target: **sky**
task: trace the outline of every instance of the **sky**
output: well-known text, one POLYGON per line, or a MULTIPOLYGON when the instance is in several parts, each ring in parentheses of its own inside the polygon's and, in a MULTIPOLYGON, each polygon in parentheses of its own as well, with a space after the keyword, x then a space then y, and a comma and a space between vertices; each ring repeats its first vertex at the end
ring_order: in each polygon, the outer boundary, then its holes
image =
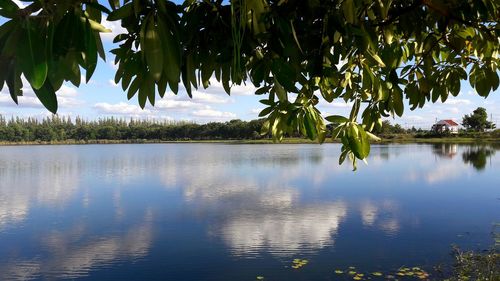
MULTIPOLYGON (((151 119, 164 120, 179 120, 203 123, 214 121, 228 121, 232 119, 252 120, 258 118, 258 114, 265 106, 257 102, 263 97, 254 95, 255 88, 249 81, 245 85, 233 87, 229 97, 225 92, 221 84, 213 78, 210 87, 206 89, 201 88, 193 92, 193 99, 189 98, 182 86, 178 87, 180 92, 176 95, 168 91, 162 99, 157 98, 154 108, 149 103, 143 111, 138 105, 137 95, 129 101, 120 85, 114 84, 114 74, 117 68, 113 63, 115 59, 109 51, 118 46, 111 41, 116 34, 124 33, 124 29, 116 22, 105 22, 101 23, 113 31, 103 35, 103 41, 107 54, 106 61, 100 60, 91 81, 86 85, 82 76, 82 83, 78 89, 70 83, 65 83, 57 93, 59 105, 58 115, 75 117, 79 116, 89 120, 110 117, 151 119)), ((476 94, 467 81, 463 81, 460 94, 455 98, 450 98, 444 103, 438 102, 434 104, 428 103, 421 109, 410 111, 407 100, 405 104, 405 112, 402 118, 387 118, 393 123, 397 123, 407 128, 415 127, 429 129, 436 119, 452 119, 460 123, 464 114, 469 114, 478 107, 484 107, 492 118, 494 123, 500 123, 500 88, 493 92, 485 99, 476 94)), ((34 117, 39 118, 52 115, 40 104, 26 80, 23 87, 24 96, 20 97, 18 106, 11 99, 6 86, 0 91, 0 114, 4 116, 34 117)), ((324 116, 333 115, 348 115, 351 107, 342 100, 336 100, 332 103, 322 102, 317 106, 324 116)))

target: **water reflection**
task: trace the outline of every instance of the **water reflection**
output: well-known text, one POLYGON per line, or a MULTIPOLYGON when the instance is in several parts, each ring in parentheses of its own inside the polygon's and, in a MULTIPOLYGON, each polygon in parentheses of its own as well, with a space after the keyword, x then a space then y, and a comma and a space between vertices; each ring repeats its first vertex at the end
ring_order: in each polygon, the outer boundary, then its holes
POLYGON ((233 255, 240 256, 252 256, 265 251, 280 256, 292 256, 300 252, 302 255, 332 245, 334 241, 333 237, 337 232, 340 224, 347 214, 347 205, 342 200, 325 205, 305 206, 293 208, 242 210, 240 214, 236 215, 223 225, 221 232, 223 238, 230 248, 233 255))
POLYGON ((469 146, 462 154, 462 158, 464 163, 469 164, 477 170, 485 170, 488 160, 497 152, 493 148, 484 146, 469 146))
POLYGON ((392 200, 388 200, 386 199, 379 203, 368 199, 366 199, 361 202, 360 206, 360 210, 362 222, 365 226, 377 228, 389 235, 393 236, 397 234, 400 228, 400 224, 398 216, 400 209, 397 203, 392 200))
POLYGON ((29 213, 31 204, 39 204, 52 207, 63 207, 75 194, 79 188, 79 173, 80 165, 77 155, 68 154, 63 157, 59 157, 49 154, 39 161, 33 161, 28 157, 21 157, 14 153, 5 157, 0 158, 0 230, 5 226, 19 223, 23 221, 29 213))
POLYGON ((481 224, 491 219, 486 214, 490 204, 467 194, 468 179, 487 191, 499 180, 485 170, 479 179, 476 171, 499 164, 494 148, 489 146, 431 145, 374 145, 368 166, 360 165, 359 172, 353 173, 348 165, 338 166, 339 147, 335 145, 201 145, 156 145, 23 147, 0 149, 0 280, 92 278, 104 270, 110 279, 121 279, 119 272, 138 270, 154 272, 169 272, 171 279, 218 280, 221 274, 233 270, 237 273, 247 270, 248 264, 237 264, 238 260, 256 260, 258 271, 273 259, 286 260, 298 256, 327 256, 330 261, 349 259, 356 262, 366 257, 370 262, 382 260, 399 264, 409 257, 422 257, 426 260, 436 245, 449 245, 456 236, 454 227, 469 229, 467 223, 481 224), (450 198, 456 201, 468 198, 471 208, 464 204, 457 208, 442 203, 450 198), (387 246, 400 249, 402 253, 387 255, 387 246), (418 244, 418 236, 427 237, 426 244, 418 244), (450 223, 449 211, 459 222, 450 223), (363 252, 363 257, 353 257, 352 252, 363 252), (453 193, 441 192, 433 186, 438 186, 453 193), (197 275, 194 265, 204 274, 197 275))
POLYGON ((452 158, 456 155, 458 150, 458 145, 456 144, 444 143, 438 144, 433 144, 433 150, 434 154, 441 157, 452 158))
POLYGON ((41 236, 39 241, 43 246, 44 250, 50 254, 44 259, 34 258, 30 260, 17 260, 9 262, 4 266, 0 266, 0 271, 5 279, 10 280, 26 280, 44 277, 43 279, 72 279, 84 276, 97 267, 106 267, 118 261, 135 260, 139 259, 147 255, 150 249, 152 240, 152 214, 149 210, 143 218, 143 223, 132 227, 121 235, 101 236, 89 239, 85 225, 77 225, 65 232, 57 231, 53 231, 41 236))

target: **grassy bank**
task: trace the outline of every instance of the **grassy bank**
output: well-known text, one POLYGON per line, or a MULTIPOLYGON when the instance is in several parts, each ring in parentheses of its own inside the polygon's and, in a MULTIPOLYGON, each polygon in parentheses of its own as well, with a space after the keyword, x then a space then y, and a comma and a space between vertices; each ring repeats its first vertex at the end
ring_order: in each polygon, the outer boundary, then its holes
MULTIPOLYGON (((0 141, 0 146, 32 145, 75 145, 98 144, 147 144, 170 143, 214 143, 237 144, 271 144, 276 143, 271 139, 259 139, 251 140, 247 139, 237 140, 230 139, 226 140, 173 140, 169 141, 159 140, 131 139, 133 140, 75 140, 53 141, 24 141, 16 142, 0 141)), ((317 142, 308 139, 296 138, 288 138, 276 144, 317 144, 317 142)), ((326 143, 336 143, 335 141, 327 140, 326 143)))
MULTIPOLYGON (((70 140, 56 141, 21 141, 17 142, 1 141, 0 145, 6 146, 19 145, 74 145, 97 144, 136 144, 159 143, 218 143, 241 144, 271 144, 276 143, 271 139, 250 139, 234 140, 236 139, 223 140, 219 139, 215 140, 174 140, 170 141, 160 140, 133 139, 127 140, 70 140)), ((500 138, 495 138, 491 137, 485 138, 457 137, 425 138, 420 138, 404 135, 395 135, 397 136, 383 137, 380 142, 372 142, 385 144, 396 143, 453 143, 464 144, 471 143, 500 143, 500 138)), ((277 144, 316 144, 318 142, 303 138, 286 138, 277 144)), ((324 143, 339 143, 335 140, 327 139, 324 143)))

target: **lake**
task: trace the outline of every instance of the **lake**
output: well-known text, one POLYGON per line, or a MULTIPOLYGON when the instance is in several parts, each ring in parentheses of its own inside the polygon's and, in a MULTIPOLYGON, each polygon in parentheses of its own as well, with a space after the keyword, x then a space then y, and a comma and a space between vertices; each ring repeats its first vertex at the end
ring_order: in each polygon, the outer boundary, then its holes
POLYGON ((440 144, 374 145, 367 165, 361 162, 355 173, 350 165, 338 166, 339 144, 268 145, 193 144, 123 144, 119 145, 25 146, 0 146, 0 280, 45 280, 66 279, 101 280, 256 280, 259 275, 268 280, 351 280, 349 276, 335 274, 336 268, 347 271, 350 265, 366 275, 373 271, 392 272, 403 266, 416 266, 430 270, 434 265, 452 262, 452 245, 474 250, 488 249, 493 243, 492 233, 494 222, 500 222, 500 146, 440 144), (294 259, 308 260, 302 268, 292 268, 294 259))

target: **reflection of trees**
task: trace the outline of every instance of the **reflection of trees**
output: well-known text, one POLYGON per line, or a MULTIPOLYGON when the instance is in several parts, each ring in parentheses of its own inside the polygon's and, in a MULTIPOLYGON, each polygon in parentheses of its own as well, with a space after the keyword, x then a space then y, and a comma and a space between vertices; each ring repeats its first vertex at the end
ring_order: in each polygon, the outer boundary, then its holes
POLYGON ((495 154, 496 152, 492 147, 482 146, 470 146, 469 148, 462 153, 462 159, 464 163, 472 165, 476 170, 484 170, 486 166, 487 162, 487 159, 495 154))
POLYGON ((457 154, 458 146, 457 144, 443 143, 432 144, 432 150, 434 154, 441 157, 452 158, 457 154))

